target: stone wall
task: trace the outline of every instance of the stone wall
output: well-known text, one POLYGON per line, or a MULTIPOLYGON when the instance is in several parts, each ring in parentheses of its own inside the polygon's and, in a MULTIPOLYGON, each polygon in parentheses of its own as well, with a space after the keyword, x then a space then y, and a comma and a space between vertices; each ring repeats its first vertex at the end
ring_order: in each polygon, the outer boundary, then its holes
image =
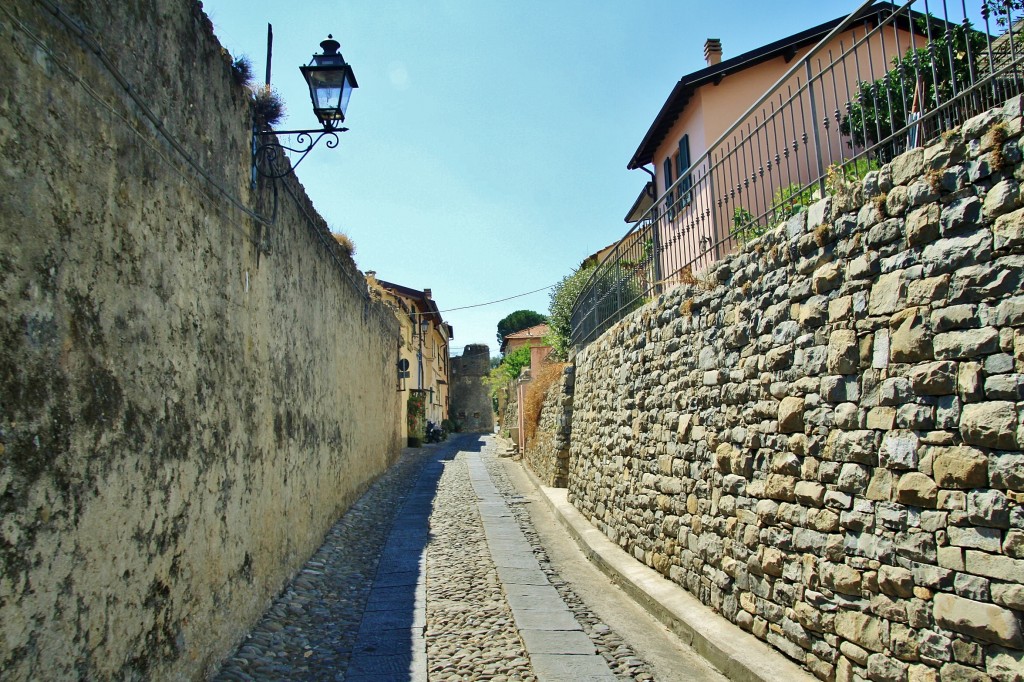
POLYGON ((533 439, 528 442, 523 455, 524 461, 536 475, 543 485, 554 487, 563 487, 567 485, 574 383, 574 366, 566 365, 559 377, 547 390, 533 439))
POLYGON ((1024 674, 1024 505, 1024 213, 1018 181, 1024 177, 1019 145, 1022 101, 1018 99, 968 122, 933 147, 913 150, 796 216, 706 273, 704 282, 672 289, 616 326, 578 355, 569 489, 573 503, 627 552, 681 585, 726 618, 770 643, 825 680, 1019 680, 1024 674))
POLYGON ((250 106, 198 2, 175 0, 75 0, 51 7, 47 0, 13 0, 0 6, 0 56, 6 84, 0 102, 0 336, 0 665, 4 679, 200 679, 227 654, 351 502, 396 456, 400 448, 395 374, 397 326, 391 314, 367 301, 364 279, 334 242, 295 179, 282 183, 276 221, 271 221, 271 186, 250 187, 250 106))
POLYGON ((464 347, 462 356, 451 358, 450 364, 451 374, 451 399, 449 411, 450 418, 458 423, 460 430, 467 432, 494 432, 494 419, 493 408, 488 388, 484 385, 483 381, 490 371, 490 355, 488 346, 484 344, 471 344, 464 347))

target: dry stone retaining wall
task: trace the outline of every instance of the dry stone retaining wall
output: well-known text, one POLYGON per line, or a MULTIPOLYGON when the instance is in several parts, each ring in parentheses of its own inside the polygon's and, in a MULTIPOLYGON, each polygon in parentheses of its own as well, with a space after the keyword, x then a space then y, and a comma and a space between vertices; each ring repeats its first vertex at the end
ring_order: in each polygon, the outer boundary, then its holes
POLYGON ((1024 328, 1024 214, 1019 183, 1024 177, 1020 146, 1022 100, 970 120, 935 146, 906 153, 855 185, 819 202, 711 269, 702 284, 674 288, 626 319, 578 354, 569 484, 570 498, 610 538, 733 622, 774 646, 825 680, 1020 680, 1024 674, 1024 328))
POLYGON ((575 368, 568 364, 558 379, 549 388, 545 396, 533 440, 527 443, 523 459, 544 485, 555 487, 566 487, 567 483, 575 368))
POLYGON ((5 88, 0 103, 0 473, 0 664, 4 680, 91 679, 200 679, 228 653, 294 571, 316 550, 332 523, 399 452, 399 406, 394 384, 398 325, 389 311, 369 302, 361 275, 333 240, 296 180, 282 182, 276 220, 262 225, 246 211, 272 216, 271 187, 249 188, 251 108, 198 2, 175 0, 71 0, 53 8, 47 0, 13 0, 0 5, 0 52, 5 88), (122 83, 128 83, 153 116, 130 98, 122 83))

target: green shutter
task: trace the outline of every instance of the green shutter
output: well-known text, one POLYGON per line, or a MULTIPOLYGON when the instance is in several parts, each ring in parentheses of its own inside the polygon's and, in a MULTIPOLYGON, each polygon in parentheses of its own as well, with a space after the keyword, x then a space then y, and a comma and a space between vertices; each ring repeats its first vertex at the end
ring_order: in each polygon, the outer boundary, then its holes
MULTIPOLYGON (((677 176, 682 177, 691 164, 689 141, 688 135, 683 135, 679 141, 677 163, 678 167, 677 176)), ((680 184, 679 188, 680 204, 687 205, 691 202, 691 197, 689 191, 692 186, 693 182, 692 176, 687 176, 680 184)))

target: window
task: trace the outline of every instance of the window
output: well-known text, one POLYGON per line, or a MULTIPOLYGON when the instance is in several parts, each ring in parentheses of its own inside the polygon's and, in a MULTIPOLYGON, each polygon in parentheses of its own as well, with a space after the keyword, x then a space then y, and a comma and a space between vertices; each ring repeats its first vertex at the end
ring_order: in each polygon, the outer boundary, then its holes
POLYGON ((663 167, 664 181, 666 193, 665 196, 665 210, 669 220, 673 220, 675 216, 675 207, 674 192, 668 190, 672 184, 672 171, 673 165, 671 157, 667 157, 664 162, 663 167))
MULTIPOLYGON (((676 158, 677 176, 681 178, 689 168, 692 162, 691 159, 688 135, 683 135, 679 142, 678 149, 678 154, 676 158)), ((690 192, 693 182, 692 176, 687 176, 680 183, 677 189, 680 207, 687 206, 692 202, 692 193, 690 192)))

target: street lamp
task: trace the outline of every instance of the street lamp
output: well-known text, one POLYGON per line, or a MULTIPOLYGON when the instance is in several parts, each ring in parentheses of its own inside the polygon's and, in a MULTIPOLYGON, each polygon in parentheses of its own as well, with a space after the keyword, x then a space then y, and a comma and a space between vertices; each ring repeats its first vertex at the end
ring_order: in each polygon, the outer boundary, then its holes
POLYGON ((345 118, 345 114, 352 90, 358 86, 352 70, 339 52, 340 44, 329 34, 328 39, 320 43, 323 53, 314 55, 310 64, 300 68, 309 88, 315 114, 323 126, 325 130, 334 130, 345 118))
POLYGON ((329 34, 327 39, 320 43, 322 54, 314 54, 310 63, 299 68, 308 85, 314 111, 322 127, 317 129, 281 131, 275 131, 254 120, 252 143, 252 184, 255 188, 257 174, 274 179, 284 177, 292 173, 318 142, 326 136, 327 148, 335 148, 339 143, 337 134, 349 130, 339 126, 344 120, 351 93, 358 85, 351 66, 347 64, 339 51, 340 44, 329 34), (282 149, 299 155, 286 170, 278 170, 275 162, 282 149), (296 147, 281 144, 277 138, 283 135, 296 135, 296 147))

